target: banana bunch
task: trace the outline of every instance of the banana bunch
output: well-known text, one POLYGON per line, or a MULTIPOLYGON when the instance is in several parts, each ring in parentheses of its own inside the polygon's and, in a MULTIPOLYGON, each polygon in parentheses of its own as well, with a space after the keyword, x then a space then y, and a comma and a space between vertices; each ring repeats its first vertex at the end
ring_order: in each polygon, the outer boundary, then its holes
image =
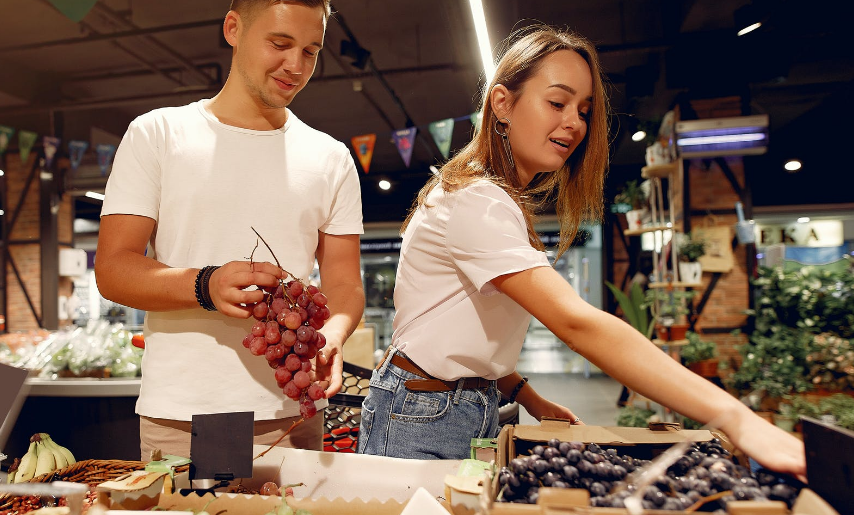
POLYGON ((34 478, 74 464, 76 460, 71 452, 66 448, 57 444, 45 433, 37 433, 30 438, 30 445, 27 452, 21 459, 16 471, 9 473, 9 482, 19 483, 26 482, 34 478))

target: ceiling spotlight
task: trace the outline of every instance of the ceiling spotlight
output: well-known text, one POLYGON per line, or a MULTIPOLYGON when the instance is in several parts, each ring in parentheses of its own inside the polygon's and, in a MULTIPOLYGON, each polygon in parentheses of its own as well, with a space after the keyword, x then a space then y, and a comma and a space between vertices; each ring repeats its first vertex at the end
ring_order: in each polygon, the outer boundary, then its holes
POLYGON ((631 137, 632 141, 638 142, 642 141, 646 136, 646 132, 642 130, 637 130, 631 137))
POLYGON ((762 24, 761 16, 756 7, 751 3, 749 3, 736 10, 734 13, 735 27, 737 31, 737 36, 742 36, 758 29, 762 24))
POLYGON ((0 170, 0 177, 4 176, 5 172, 2 170, 0 170))
POLYGON ((797 223, 806 223, 810 222, 810 218, 808 217, 800 217, 797 219, 797 223))
POLYGON ((1 209, 0 210, 0 216, 4 215, 5 213, 5 211, 1 209))
POLYGON ((388 180, 382 179, 384 180, 380 180, 378 184, 379 188, 385 191, 387 191, 391 188, 391 184, 388 180))
POLYGON ((787 161, 784 165, 785 170, 792 172, 796 172, 802 168, 802 164, 798 159, 794 159, 787 161))

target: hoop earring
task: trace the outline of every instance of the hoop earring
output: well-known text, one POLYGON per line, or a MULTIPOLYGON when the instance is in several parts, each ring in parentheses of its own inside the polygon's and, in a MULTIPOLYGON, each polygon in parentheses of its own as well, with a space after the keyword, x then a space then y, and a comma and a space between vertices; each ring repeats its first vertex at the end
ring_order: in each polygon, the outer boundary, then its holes
POLYGON ((495 121, 494 128, 494 132, 501 137, 504 145, 505 151, 511 166, 515 171, 515 163, 513 157, 508 135, 511 127, 511 123, 509 119, 505 117, 506 118, 500 118, 495 121), (500 127, 503 130, 499 130, 500 127))

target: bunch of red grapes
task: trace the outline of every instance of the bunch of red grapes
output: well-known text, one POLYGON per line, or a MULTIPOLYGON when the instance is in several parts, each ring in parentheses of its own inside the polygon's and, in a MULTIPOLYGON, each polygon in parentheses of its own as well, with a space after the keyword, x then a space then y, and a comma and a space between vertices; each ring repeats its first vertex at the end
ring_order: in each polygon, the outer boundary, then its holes
POLYGON ((277 383, 287 397, 299 402, 301 416, 305 419, 313 417, 318 412, 314 402, 324 397, 324 390, 319 381, 311 382, 312 361, 326 344, 326 338, 318 331, 330 316, 327 297, 315 286, 306 286, 297 279, 281 284, 263 301, 254 306, 253 313, 256 321, 250 332, 243 340, 243 344, 253 355, 264 356, 274 371, 277 383))

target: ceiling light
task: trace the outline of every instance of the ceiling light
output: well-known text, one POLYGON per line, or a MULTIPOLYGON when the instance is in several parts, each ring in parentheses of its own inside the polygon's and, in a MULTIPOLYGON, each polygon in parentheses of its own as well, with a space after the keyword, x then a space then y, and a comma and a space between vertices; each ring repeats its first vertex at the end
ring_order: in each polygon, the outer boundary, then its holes
POLYGON ((642 130, 638 130, 632 135, 631 139, 636 142, 642 141, 646 136, 646 132, 642 130))
POLYGON ((810 218, 808 217, 800 217, 797 219, 797 223, 806 223, 810 222, 810 218))
POLYGON ((489 84, 495 72, 495 66, 492 54, 492 47, 489 40, 483 7, 481 0, 469 0, 478 41, 478 44, 482 60, 487 84, 489 84))
POLYGON ((676 123, 677 144, 683 157, 697 158, 702 157, 717 157, 727 155, 753 155, 766 153, 768 143, 768 115, 747 116, 680 121, 676 123))
POLYGON ((755 22, 741 29, 737 32, 737 36, 742 36, 757 29, 762 26, 761 22, 755 22))
POLYGON ((430 165, 429 168, 430 172, 434 175, 438 175, 439 173, 439 172, 438 168, 434 165, 430 165))
POLYGON ((385 191, 387 191, 391 188, 391 184, 388 180, 382 179, 384 180, 380 180, 378 184, 379 188, 385 191))
POLYGON ((102 201, 104 200, 105 196, 104 194, 92 191, 87 191, 84 196, 91 198, 102 201))
POLYGON ((737 36, 742 36, 758 29, 762 24, 762 17, 758 9, 752 3, 748 3, 735 11, 733 15, 735 24, 735 28, 737 32, 737 36))
POLYGON ((0 216, 4 215, 5 213, 5 211, 1 209, 0 210, 0 216))
POLYGON ((765 135, 761 133, 747 133, 749 134, 733 135, 703 136, 681 138, 677 140, 677 144, 681 146, 704 145, 728 143, 748 142, 759 141, 765 139, 765 135))
POLYGON ((802 165, 802 164, 799 160, 794 159, 787 161, 784 165, 785 170, 786 170, 790 172, 795 172, 801 169, 802 165))
POLYGON ((0 177, 4 176, 5 174, 6 173, 2 170, 0 170, 0 177))

